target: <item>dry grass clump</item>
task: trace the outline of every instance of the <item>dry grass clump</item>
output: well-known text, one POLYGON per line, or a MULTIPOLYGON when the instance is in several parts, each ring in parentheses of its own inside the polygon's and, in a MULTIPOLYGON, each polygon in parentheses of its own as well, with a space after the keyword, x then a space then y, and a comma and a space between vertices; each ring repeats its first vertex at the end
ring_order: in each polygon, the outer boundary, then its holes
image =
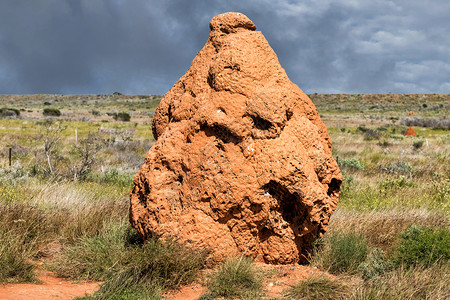
POLYGON ((351 232, 363 235, 368 241, 370 246, 379 248, 386 250, 393 244, 398 237, 400 233, 412 225, 420 225, 428 227, 450 227, 450 220, 446 214, 438 211, 432 211, 424 209, 409 209, 395 208, 391 210, 381 211, 362 212, 355 210, 350 210, 338 209, 332 216, 329 227, 329 232, 351 232))
POLYGON ((315 299, 331 300, 338 299, 349 299, 350 293, 349 285, 345 281, 338 278, 332 278, 325 276, 312 276, 307 279, 298 283, 285 291, 284 295, 284 299, 312 300, 315 299))
POLYGON ((450 299, 450 267, 448 263, 444 265, 438 264, 427 267, 420 265, 412 268, 401 267, 385 274, 382 278, 378 278, 378 280, 367 282, 355 288, 352 296, 348 299, 366 299, 370 300, 383 299, 395 300, 412 299, 435 299, 437 300, 450 299))
POLYGON ((35 267, 31 262, 33 251, 33 241, 28 241, 27 238, 11 231, 5 231, 0 228, 0 283, 10 283, 31 282, 36 280, 34 272, 35 267))
POLYGON ((100 299, 136 299, 159 298, 163 290, 177 287, 190 282, 196 278, 198 271, 204 266, 206 253, 192 250, 173 241, 162 242, 154 239, 142 243, 134 230, 130 228, 127 221, 123 220, 119 223, 111 223, 98 235, 91 237, 83 237, 76 244, 67 247, 53 260, 48 264, 49 268, 61 276, 73 279, 104 280, 99 291, 89 298, 100 299))

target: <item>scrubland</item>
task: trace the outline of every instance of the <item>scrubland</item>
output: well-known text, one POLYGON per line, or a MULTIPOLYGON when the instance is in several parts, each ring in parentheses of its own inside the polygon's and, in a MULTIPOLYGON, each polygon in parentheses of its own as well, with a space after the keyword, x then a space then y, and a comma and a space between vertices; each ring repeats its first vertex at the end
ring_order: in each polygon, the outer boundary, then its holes
MULTIPOLYGON (((233 258, 213 269, 205 263, 206 251, 194 251, 172 241, 163 243, 155 239, 143 244, 128 223, 128 195, 132 185, 132 179, 154 141, 151 132, 151 119, 161 96, 93 95, 74 96, 52 95, 33 95, 29 96, 0 96, 0 283, 36 282, 36 268, 45 268, 72 280, 97 280, 104 281, 99 291, 86 299, 161 299, 165 292, 196 280, 208 288, 202 299, 228 298, 265 299, 268 274, 246 257, 233 258), (9 166, 9 148, 13 156, 9 166)), ((299 282, 283 292, 280 299, 450 299, 450 217, 450 160, 449 95, 310 95, 327 127, 333 142, 333 156, 338 161, 344 176, 338 208, 331 219, 328 231, 312 248, 310 264, 331 275, 315 276, 299 282), (402 135, 412 125, 418 134, 409 138, 402 135)))

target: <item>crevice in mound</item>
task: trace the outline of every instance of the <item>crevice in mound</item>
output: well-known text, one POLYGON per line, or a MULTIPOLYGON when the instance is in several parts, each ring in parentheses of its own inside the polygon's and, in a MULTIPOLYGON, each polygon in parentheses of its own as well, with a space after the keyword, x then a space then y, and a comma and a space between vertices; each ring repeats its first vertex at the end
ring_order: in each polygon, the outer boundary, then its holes
POLYGON ((301 205, 301 196, 297 193, 292 193, 286 188, 277 182, 272 180, 263 187, 265 194, 268 194, 277 200, 279 207, 279 211, 284 221, 288 223, 292 226, 297 227, 302 223, 306 214, 306 208, 301 205))
POLYGON ((227 128, 223 126, 219 125, 213 125, 211 126, 206 124, 202 124, 199 131, 203 131, 207 137, 211 137, 212 136, 221 141, 225 143, 230 143, 237 144, 241 142, 242 141, 241 137, 238 136, 234 134, 227 128))
POLYGON ((293 112, 289 110, 287 110, 286 113, 286 120, 288 121, 292 118, 293 114, 293 112))
POLYGON ((328 190, 327 192, 328 196, 337 195, 335 194, 339 193, 341 184, 342 182, 341 180, 334 178, 332 178, 331 181, 328 186, 328 190))
POLYGON ((258 116, 250 115, 251 118, 253 122, 255 128, 259 130, 265 131, 270 130, 273 126, 273 124, 271 122, 264 119, 258 116))
POLYGON ((172 105, 169 105, 168 108, 167 117, 168 115, 168 122, 169 124, 172 120, 172 105))
POLYGON ((213 89, 216 90, 216 87, 214 85, 214 74, 210 72, 208 72, 207 81, 208 85, 213 89))
POLYGON ((264 227, 260 229, 258 235, 260 242, 264 242, 265 241, 271 236, 276 235, 272 230, 266 227, 264 227))

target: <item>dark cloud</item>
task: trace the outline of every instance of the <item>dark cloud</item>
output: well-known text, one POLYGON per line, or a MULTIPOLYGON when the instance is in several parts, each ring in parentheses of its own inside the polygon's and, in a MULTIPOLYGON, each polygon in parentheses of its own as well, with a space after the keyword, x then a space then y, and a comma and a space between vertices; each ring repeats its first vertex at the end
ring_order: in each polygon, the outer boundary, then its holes
POLYGON ((450 2, 445 0, 423 1, 413 0, 385 1, 327 0, 319 1, 257 0, 243 1, 193 0, 189 1, 175 0, 163 1, 131 0, 1 0, 0 5, 0 93, 68 93, 72 94, 120 92, 134 94, 164 94, 187 69, 198 50, 202 48, 208 36, 208 22, 214 15, 228 11, 239 11, 250 17, 267 38, 290 78, 307 92, 336 93, 376 93, 383 92, 406 93, 422 92, 450 93, 450 41, 448 37, 450 2))

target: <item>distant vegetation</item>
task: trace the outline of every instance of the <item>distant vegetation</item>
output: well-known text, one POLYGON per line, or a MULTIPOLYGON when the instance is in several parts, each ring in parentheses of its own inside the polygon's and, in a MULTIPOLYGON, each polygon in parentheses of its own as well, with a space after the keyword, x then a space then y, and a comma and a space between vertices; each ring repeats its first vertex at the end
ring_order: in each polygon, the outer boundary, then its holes
MULTIPOLYGON (((217 266, 207 263, 204 252, 194 252, 172 241, 151 240, 144 245, 128 223, 129 192, 133 183, 133 176, 140 167, 147 152, 154 142, 151 129, 152 117, 162 96, 133 96, 116 94, 72 96, 52 95, 0 96, 0 103, 5 106, 0 111, 0 282, 28 282, 36 280, 37 259, 45 262, 40 268, 52 270, 58 274, 76 280, 88 279, 105 281, 100 290, 85 299, 161 299, 164 292, 196 280, 207 287, 203 300, 216 297, 254 299, 264 295, 268 277, 249 258, 237 257, 217 266), (55 107, 62 113, 58 118, 45 118, 42 112, 55 107), (10 147, 12 152, 12 167, 8 156, 10 147), (118 118, 121 113, 130 117, 118 118)), ((310 95, 327 127, 333 143, 333 153, 343 173, 343 181, 338 209, 332 217, 326 234, 315 243, 310 264, 334 275, 314 276, 283 291, 279 299, 447 299, 450 294, 449 232, 450 224, 450 132, 448 127, 449 95, 387 95, 310 95), (408 126, 413 126, 417 134, 414 138, 402 136, 408 126)))
POLYGON ((43 115, 46 116, 53 116, 57 117, 61 116, 61 113, 59 109, 55 108, 47 108, 43 109, 43 115))

